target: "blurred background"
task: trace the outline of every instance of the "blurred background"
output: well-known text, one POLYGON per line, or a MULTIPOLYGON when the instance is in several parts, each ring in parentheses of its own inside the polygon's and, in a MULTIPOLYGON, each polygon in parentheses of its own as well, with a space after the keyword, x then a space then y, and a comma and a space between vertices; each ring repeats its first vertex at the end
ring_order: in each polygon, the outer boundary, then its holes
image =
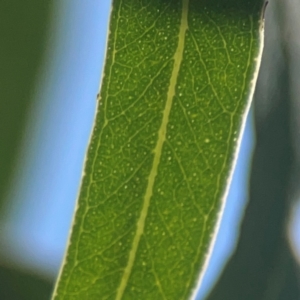
MULTIPOLYGON (((92 127, 104 56, 111 0, 96 1, 92 0, 82 1, 35 0, 25 1, 0 1, 0 166, 0 299, 6 300, 49 299, 64 254, 79 186, 85 153, 92 127)), ((300 71, 300 0, 271 0, 267 8, 265 48, 253 106, 248 117, 239 155, 222 222, 210 263, 197 299, 243 300, 276 299, 292 300, 300 299, 299 287, 300 219, 299 193, 300 127, 299 75, 300 71), (244 238, 237 239, 240 232, 244 238)))

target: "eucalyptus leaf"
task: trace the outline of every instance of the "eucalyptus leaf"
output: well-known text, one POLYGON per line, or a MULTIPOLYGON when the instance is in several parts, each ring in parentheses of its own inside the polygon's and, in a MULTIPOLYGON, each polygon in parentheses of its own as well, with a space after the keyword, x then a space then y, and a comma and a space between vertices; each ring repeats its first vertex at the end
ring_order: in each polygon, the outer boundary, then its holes
POLYGON ((263 26, 262 13, 263 1, 157 0, 114 0, 112 7, 106 61, 95 123, 89 146, 78 204, 66 258, 52 299, 184 299, 194 297, 207 263, 223 207, 243 128, 255 85, 261 55, 263 26))
POLYGON ((293 95, 293 76, 291 71, 299 59, 299 53, 290 46, 297 42, 299 29, 297 26, 298 16, 287 12, 295 11, 297 15, 300 6, 300 2, 294 1, 295 7, 290 7, 293 2, 276 0, 269 4, 265 27, 268 34, 265 39, 265 47, 254 99, 256 145, 252 160, 251 175, 249 182, 249 198, 240 228, 240 235, 235 250, 210 294, 205 300, 222 300, 226 299, 235 300, 289 300, 300 299, 299 264, 295 258, 287 232, 287 228, 291 223, 290 219, 292 202, 299 197, 299 165, 298 152, 295 146, 299 132, 298 128, 292 121, 299 118, 299 112, 296 108, 299 102, 298 95, 293 95), (287 26, 292 27, 291 36, 287 40, 287 26), (298 57, 293 57, 293 53, 297 53, 298 57))

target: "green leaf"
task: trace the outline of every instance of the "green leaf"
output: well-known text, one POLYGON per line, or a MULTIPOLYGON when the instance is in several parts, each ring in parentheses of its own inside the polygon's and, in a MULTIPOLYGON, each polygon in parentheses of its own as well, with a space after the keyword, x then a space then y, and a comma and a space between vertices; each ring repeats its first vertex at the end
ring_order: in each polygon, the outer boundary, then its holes
POLYGON ((256 72, 260 59, 262 24, 261 15, 262 1, 154 0, 113 0, 106 62, 98 110, 88 152, 78 205, 66 259, 53 298, 58 299, 186 299, 192 295, 204 271, 224 202, 238 146, 239 139, 249 106, 256 78, 256 72))
MULTIPOLYGON (((255 127, 256 145, 252 159, 251 176, 249 182, 248 202, 240 228, 240 236, 234 251, 216 284, 206 300, 289 300, 300 299, 299 266, 290 240, 287 236, 287 229, 291 224, 291 213, 294 209, 294 200, 299 198, 299 175, 295 174, 295 170, 299 170, 299 161, 295 148, 295 144, 298 128, 292 125, 296 114, 294 101, 300 101, 291 93, 293 82, 292 69, 297 58, 292 55, 294 41, 293 34, 286 41, 286 30, 296 23, 289 11, 291 11, 290 3, 278 0, 271 3, 268 8, 268 17, 266 21, 266 30, 273 33, 266 36, 264 53, 254 99, 255 106, 255 127)), ((292 29, 296 37, 299 29, 292 29)), ((300 7, 300 2, 297 2, 298 10, 300 7)))

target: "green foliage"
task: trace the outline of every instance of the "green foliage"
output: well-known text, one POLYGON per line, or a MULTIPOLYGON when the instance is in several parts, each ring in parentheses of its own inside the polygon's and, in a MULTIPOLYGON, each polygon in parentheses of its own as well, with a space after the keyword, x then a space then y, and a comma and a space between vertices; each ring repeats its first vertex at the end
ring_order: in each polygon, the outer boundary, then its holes
MULTIPOLYGON (((279 0, 277 5, 270 3, 265 27, 266 31, 264 53, 254 100, 256 132, 256 145, 252 160, 251 177, 249 183, 249 200, 240 229, 240 237, 234 252, 207 300, 250 300, 254 299, 267 300, 289 300, 300 299, 299 264, 291 250, 291 244, 286 233, 290 218, 291 202, 299 197, 299 176, 298 172, 299 166, 298 152, 295 148, 295 134, 300 131, 291 121, 299 112, 294 112, 299 102, 298 95, 293 96, 292 89, 293 78, 291 78, 294 56, 297 52, 292 48, 288 51, 291 44, 285 42, 286 32, 285 26, 293 23, 291 19, 282 18, 283 15, 289 16, 286 10, 292 8, 279 0)), ((298 36, 298 29, 290 30, 289 43, 293 35, 298 36)))
MULTIPOLYGON (((33 99, 32 94, 35 84, 39 67, 45 46, 47 26, 49 25, 49 17, 51 9, 51 0, 36 0, 24 1, 12 0, 6 1, 0 1, 0 34, 1 38, 0 55, 0 164, 0 218, 5 216, 5 211, 6 204, 4 200, 9 187, 12 174, 16 169, 16 159, 19 153, 23 130, 26 123, 27 114, 32 104, 33 99)), ((41 278, 36 274, 32 274, 23 270, 19 270, 16 265, 14 268, 7 265, 7 260, 0 256, 0 300, 21 300, 48 299, 52 289, 52 282, 41 278)), ((1 255, 5 247, 0 240, 1 248, 1 255)))
MULTIPOLYGON (((204 262, 219 209, 231 166, 235 148, 248 103, 246 98, 257 52, 261 1, 190 1, 189 9, 183 13, 180 0, 134 1, 114 2, 108 55, 97 120, 87 162, 86 171, 68 258, 59 287, 59 299, 107 299, 121 297, 122 289, 117 288, 123 277, 123 299, 185 299, 195 285, 204 262), (136 229, 144 222, 144 231, 137 233, 136 229), (130 253, 136 257, 129 266, 130 253), (126 267, 131 273, 124 276, 123 272, 126 267), (149 206, 143 206, 147 197, 149 206), (217 137, 219 127, 223 132, 217 137), (235 126, 230 128, 228 119, 235 126), (141 219, 141 211, 146 212, 141 219)), ((285 1, 280 3, 274 23, 266 25, 267 35, 263 73, 256 95, 256 109, 257 139, 250 183, 250 199, 241 229, 241 236, 234 254, 210 295, 208 300, 292 300, 300 298, 299 269, 292 255, 285 233, 291 198, 294 172, 298 165, 294 148, 293 129, 290 124, 291 114, 295 119, 293 98, 290 92, 291 75, 289 55, 276 56, 282 51, 288 54, 287 45, 279 43, 284 34, 275 36, 276 43, 270 44, 270 38, 277 29, 278 21, 282 29, 285 1)), ((0 205, 4 198, 20 142, 41 58, 43 53, 51 1, 10 1, 0 1, 0 30, 1 36, 0 67, 0 205)), ((2 256, 0 260, 0 300, 48 299, 52 289, 51 282, 36 274, 6 265, 2 256)), ((267 8, 275 7, 275 0, 267 8)))
POLYGON ((96 121, 89 148, 76 216, 65 264, 56 291, 54 299, 187 299, 195 288, 206 263, 228 184, 243 123, 245 119, 255 81, 255 70, 259 62, 262 1, 220 1, 177 0, 127 1, 115 0, 113 4, 106 62, 96 121))
POLYGON ((1 264, 0 269, 0 280, 1 284, 0 297, 1 300, 48 300, 52 289, 52 282, 46 279, 40 277, 36 274, 32 274, 28 272, 14 268, 10 268, 1 264))
POLYGON ((8 186, 15 159, 18 152, 24 126, 29 108, 32 102, 32 95, 39 65, 45 45, 46 35, 46 31, 49 19, 50 7, 50 0, 42 1, 37 0, 29 1, 13 1, 0 1, 0 34, 1 38, 0 55, 0 139, 0 208, 2 208, 2 202, 8 186))

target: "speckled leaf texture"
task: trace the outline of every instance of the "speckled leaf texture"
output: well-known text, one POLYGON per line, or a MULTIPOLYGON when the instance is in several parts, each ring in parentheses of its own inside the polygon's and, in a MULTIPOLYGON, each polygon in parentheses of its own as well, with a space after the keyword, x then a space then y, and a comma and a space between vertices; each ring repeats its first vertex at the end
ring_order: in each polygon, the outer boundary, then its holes
POLYGON ((189 299, 195 297, 195 291, 201 280, 215 236, 234 164, 241 134, 252 96, 262 48, 262 0, 113 0, 106 60, 96 119, 88 151, 79 199, 68 249, 62 270, 53 296, 54 300, 144 299, 189 299))

